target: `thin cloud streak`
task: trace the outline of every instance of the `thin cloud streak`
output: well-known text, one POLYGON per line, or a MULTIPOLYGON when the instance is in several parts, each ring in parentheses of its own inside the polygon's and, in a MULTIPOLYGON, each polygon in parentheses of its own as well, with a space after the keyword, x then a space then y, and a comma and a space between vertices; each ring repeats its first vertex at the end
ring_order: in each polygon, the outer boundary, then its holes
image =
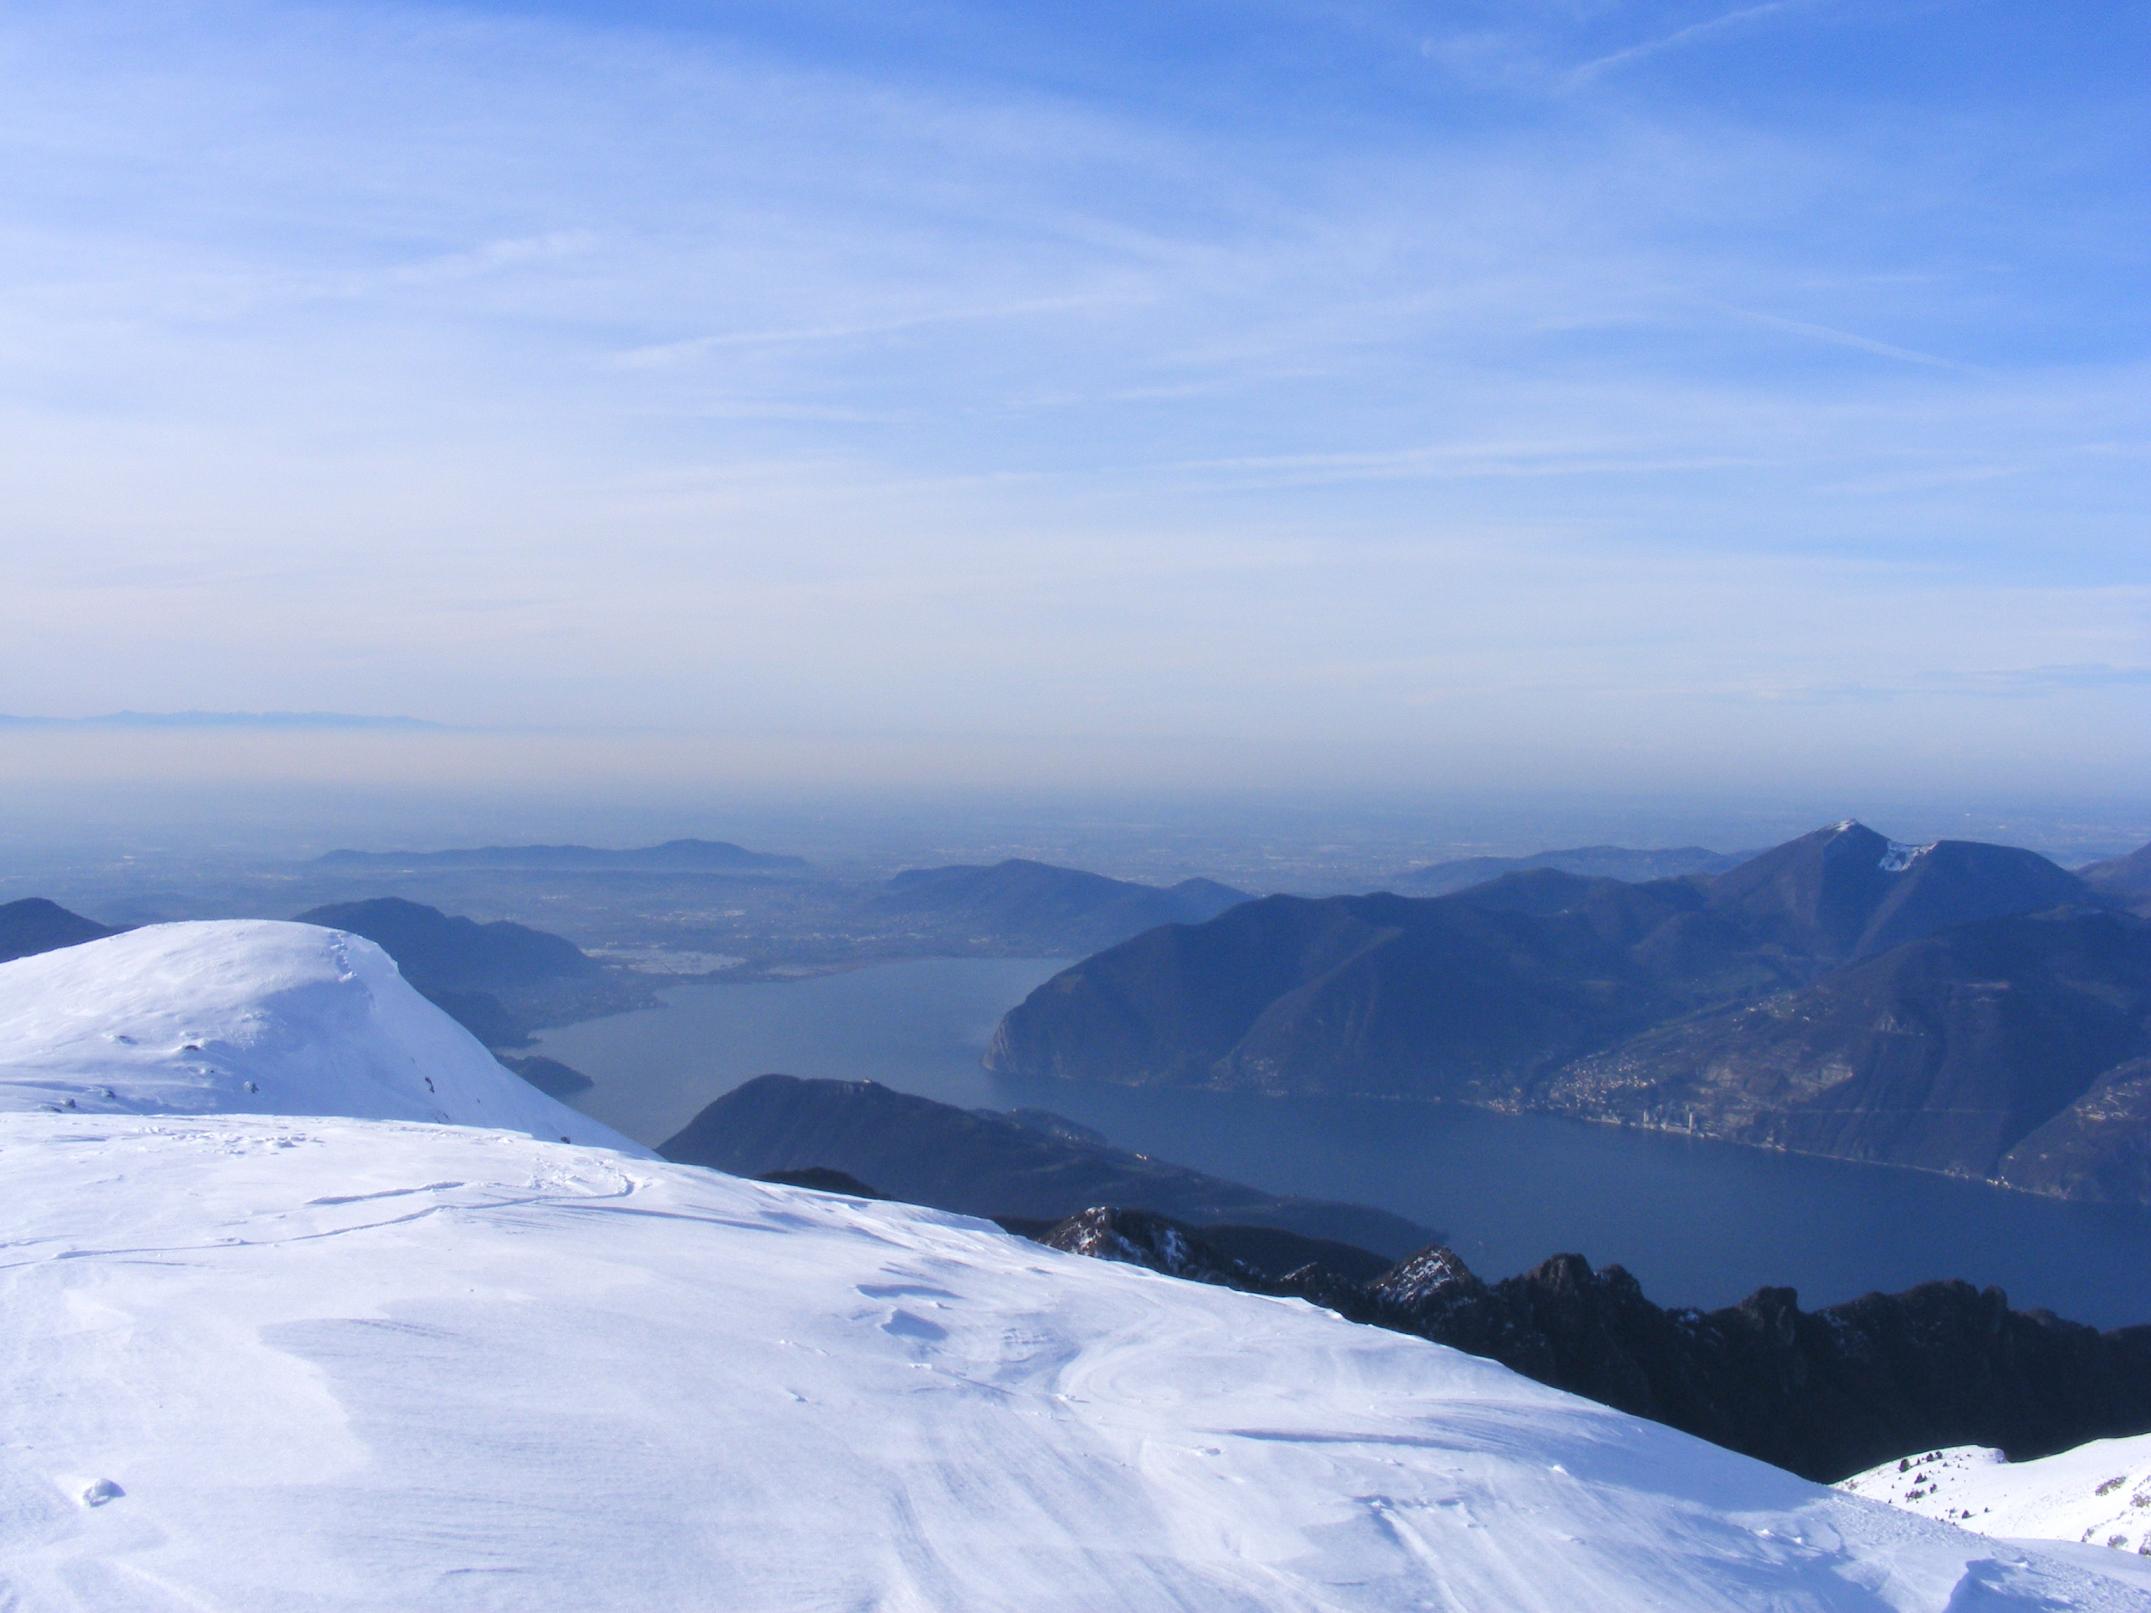
POLYGON ((885 318, 803 328, 726 332, 639 346, 613 354, 611 362, 623 369, 656 369, 685 364, 725 349, 855 341, 961 324, 996 322, 1046 314, 1092 310, 1125 305, 1127 298, 1100 294, 1073 294, 1034 298, 986 306, 939 309, 885 318))
POLYGON ((1760 3, 1749 5, 1688 25, 1661 36, 1619 49, 1570 69, 1564 81, 1573 88, 1634 63, 1779 14, 1813 7, 1823 0, 1764 0, 1760 3))
POLYGON ((1744 320, 1844 348, 1915 365, 1967 374, 1977 373, 1976 367, 1937 355, 1885 342, 1853 332, 1818 323, 1793 319, 1743 308, 1728 308, 1729 312, 1744 320))

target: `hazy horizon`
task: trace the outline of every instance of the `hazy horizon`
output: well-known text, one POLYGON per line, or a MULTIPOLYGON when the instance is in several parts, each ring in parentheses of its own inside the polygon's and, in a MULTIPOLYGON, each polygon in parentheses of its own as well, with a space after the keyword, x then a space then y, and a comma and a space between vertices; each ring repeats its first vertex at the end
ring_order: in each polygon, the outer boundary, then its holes
POLYGON ((67 719, 118 710, 342 712, 439 722, 459 734, 6 732, 0 765, 48 790, 376 786, 661 801, 1069 791, 1130 799, 1640 797, 1796 804, 2106 802, 2151 799, 2151 308, 2142 240, 2151 14, 2103 7, 2066 24, 1981 0, 1395 4, 1055 8, 529 4, 90 4, 0 18, 11 89, 0 118, 0 467, 9 488, 9 587, 0 593, 0 712, 67 719))
POLYGON ((2024 845, 2071 865, 2151 842, 2151 805, 2138 795, 2053 787, 2042 790, 1749 789, 1736 784, 1589 786, 1415 780, 1369 786, 1297 776, 1251 783, 1132 787, 1117 780, 929 778, 892 783, 843 778, 741 778, 720 744, 672 738, 647 753, 638 739, 477 732, 148 728, 0 735, 0 767, 11 779, 8 819, 20 894, 44 894, 45 869, 131 857, 178 879, 197 860, 261 866, 346 846, 374 850, 549 842, 626 846, 694 836, 805 856, 823 868, 884 868, 1026 856, 1154 881, 1201 875, 1281 889, 1366 888, 1424 862, 1594 844, 1757 850, 1850 816, 1901 839, 1965 838, 2024 845))

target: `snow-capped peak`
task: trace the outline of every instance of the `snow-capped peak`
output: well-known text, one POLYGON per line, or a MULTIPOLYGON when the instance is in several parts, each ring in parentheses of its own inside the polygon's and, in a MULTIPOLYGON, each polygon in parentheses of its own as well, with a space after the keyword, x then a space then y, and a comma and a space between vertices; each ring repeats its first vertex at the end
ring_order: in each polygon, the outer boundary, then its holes
POLYGON ((539 1092, 504 1067, 465 1030, 411 987, 380 947, 344 932, 295 923, 233 921, 157 925, 0 965, 0 1109, 149 1114, 223 1112, 346 1116, 476 1125, 642 1153, 640 1147, 539 1092))

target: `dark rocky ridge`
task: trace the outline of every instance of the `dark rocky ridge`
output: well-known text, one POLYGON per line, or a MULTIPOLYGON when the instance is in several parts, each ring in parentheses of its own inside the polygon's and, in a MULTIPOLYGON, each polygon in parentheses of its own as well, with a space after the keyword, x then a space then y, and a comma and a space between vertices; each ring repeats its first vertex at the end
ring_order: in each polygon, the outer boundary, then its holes
POLYGON ((1450 1100, 1684 1129, 1727 1140, 2001 1180, 2040 1192, 2146 1201, 2141 1133, 2124 1122, 2142 1095, 2117 1070, 2151 1050, 2141 1012, 2143 922, 2105 910, 2089 887, 2032 852, 1955 841, 1907 848, 1847 822, 1778 847, 1726 873, 1633 885, 1545 870, 1516 873, 1447 897, 1270 898, 1238 906, 1206 924, 1151 930, 1047 981, 1001 1022, 988 1065, 1021 1076, 1450 1100))
POLYGON ((0 963, 87 942, 119 933, 43 898, 26 898, 0 904, 0 963))
POLYGON ((1073 1217, 1039 1235, 1050 1247, 1142 1265, 1175 1276, 1268 1294, 1302 1297, 1348 1317, 1490 1357, 1538 1381, 1662 1422, 1817 1480, 1830 1482, 1909 1450, 1968 1444, 1996 1446, 2020 1460, 2151 1427, 2151 1326, 2101 1332, 2037 1312, 2011 1311, 2001 1290, 1941 1281, 1805 1313, 1789 1288, 1763 1288, 1736 1306, 1708 1312, 1660 1308, 1619 1266, 1595 1271, 1580 1256, 1560 1255, 1519 1276, 1487 1285, 1447 1248, 1428 1248, 1369 1280, 1356 1280, 1319 1263, 1280 1272, 1220 1246, 1206 1232, 1153 1215, 1099 1208, 1073 1217))
POLYGON ((838 1171, 900 1199, 1029 1226, 1046 1225, 1092 1205, 1110 1203, 1151 1208, 1183 1221, 1269 1228, 1376 1250, 1390 1258, 1425 1241, 1426 1230, 1401 1217, 1368 1207, 1280 1196, 1116 1148, 1036 1118, 957 1108, 870 1082, 844 1082, 764 1074, 714 1101, 658 1150, 665 1158, 753 1177, 813 1167, 838 1171))

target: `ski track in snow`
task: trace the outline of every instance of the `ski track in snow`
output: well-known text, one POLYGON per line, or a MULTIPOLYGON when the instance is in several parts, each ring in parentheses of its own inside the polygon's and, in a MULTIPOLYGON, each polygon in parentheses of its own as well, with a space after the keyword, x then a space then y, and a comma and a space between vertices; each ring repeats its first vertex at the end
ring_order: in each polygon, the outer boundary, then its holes
POLYGON ((1491 1363, 1313 1310, 1048 1251, 959 1216, 752 1183, 631 1153, 547 1141, 556 1116, 366 951, 300 926, 167 926, 90 966, 103 942, 0 968, 0 1067, 33 1075, 0 1091, 0 1154, 9 1211, 0 1253, 0 1608, 10 1613, 456 1613, 884 1610, 888 1613, 1347 1613, 1423 1609, 1460 1613, 1877 1613, 2151 1609, 2133 1558, 1993 1541, 1825 1489, 1679 1434, 1535 1385, 1491 1363), (215 1040, 251 1073, 201 1078, 196 1054, 215 1040), (436 1098, 478 1124, 432 1124, 436 1098))

